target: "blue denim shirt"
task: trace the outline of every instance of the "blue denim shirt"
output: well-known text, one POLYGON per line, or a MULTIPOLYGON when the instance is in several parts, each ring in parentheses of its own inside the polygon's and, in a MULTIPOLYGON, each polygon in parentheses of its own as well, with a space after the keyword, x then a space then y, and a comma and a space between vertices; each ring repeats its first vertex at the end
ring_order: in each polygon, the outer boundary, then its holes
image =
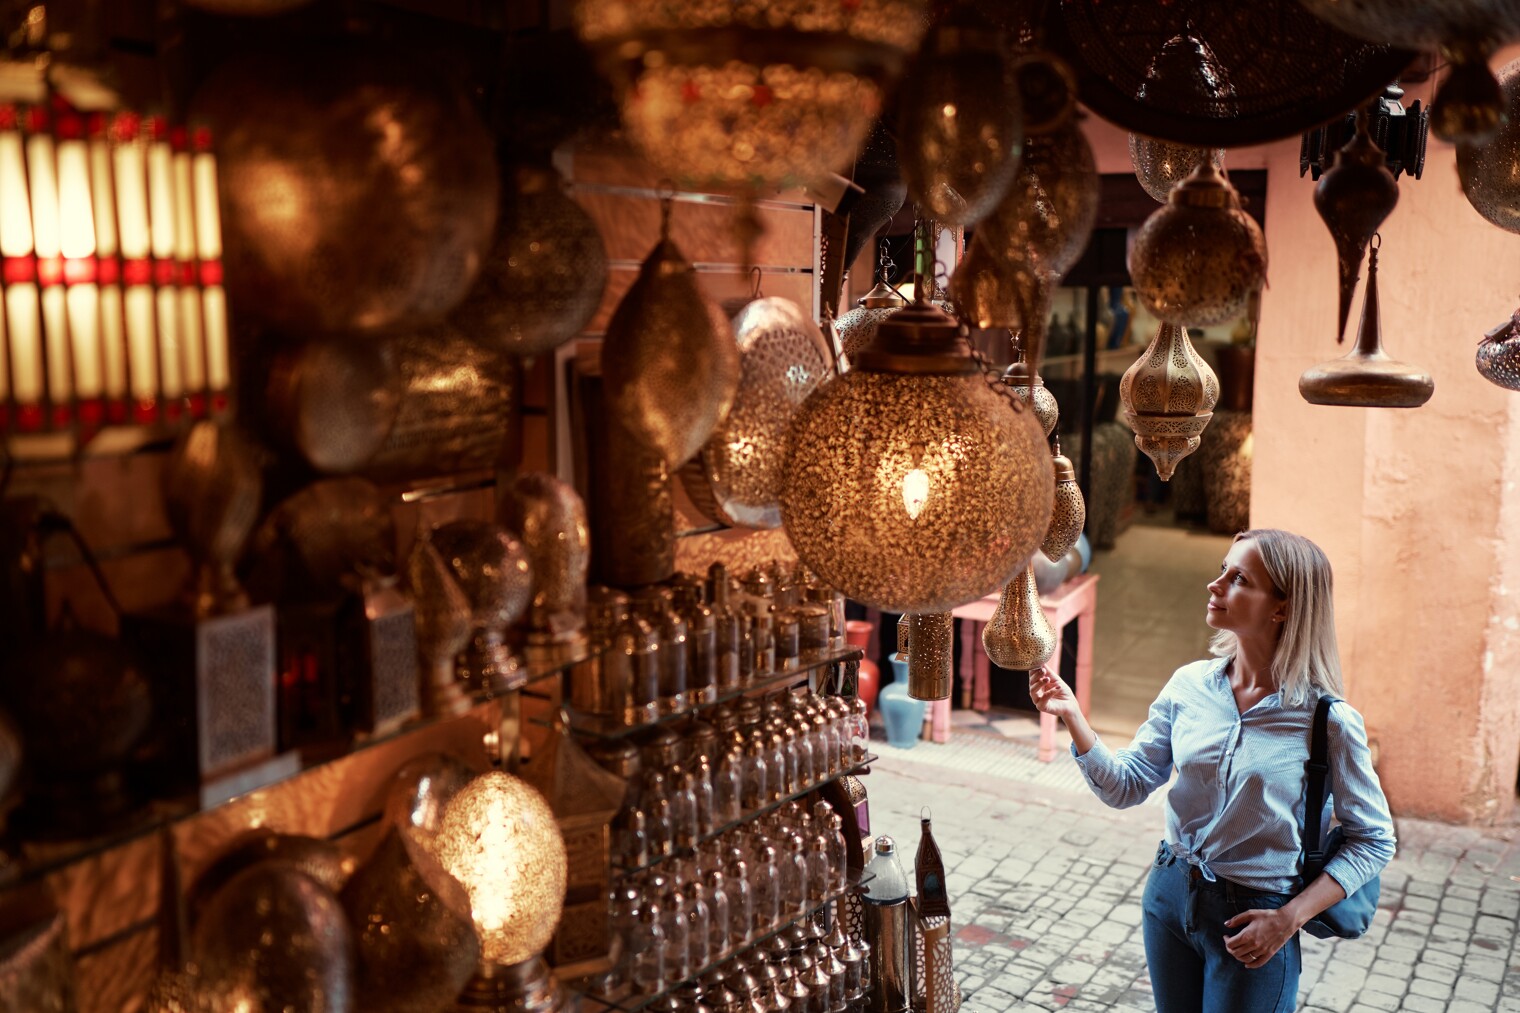
MULTIPOLYGON (((1177 783, 1167 793, 1166 840, 1176 854, 1199 868, 1206 880, 1224 879, 1264 892, 1287 893, 1299 888, 1307 762, 1315 705, 1289 706, 1274 692, 1240 715, 1225 672, 1226 658, 1194 662, 1177 670, 1157 698, 1129 748, 1111 752, 1101 741, 1076 761, 1094 793, 1108 805, 1123 809, 1140 803, 1178 771, 1177 783)), ((1328 834, 1332 808, 1346 841, 1324 869, 1350 895, 1382 870, 1394 854, 1396 841, 1386 799, 1371 764, 1363 718, 1349 703, 1332 704, 1328 725, 1329 753, 1328 798, 1321 825, 1328 834)))

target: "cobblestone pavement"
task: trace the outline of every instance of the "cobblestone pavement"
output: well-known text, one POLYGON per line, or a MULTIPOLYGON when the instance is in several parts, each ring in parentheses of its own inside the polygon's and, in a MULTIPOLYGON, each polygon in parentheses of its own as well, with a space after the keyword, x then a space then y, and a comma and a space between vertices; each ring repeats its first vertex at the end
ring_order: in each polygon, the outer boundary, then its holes
MULTIPOLYGON (((1154 1010, 1140 930, 1142 889, 1164 821, 1159 797, 1126 812, 1107 809, 1075 778, 1060 777, 1059 765, 1075 766, 1060 755, 1041 777, 1026 747, 963 732, 946 747, 923 742, 911 750, 879 749, 882 759, 867 779, 873 832, 893 834, 908 861, 917 851, 919 810, 928 805, 947 869, 955 934, 955 964, 966 1013, 1049 1010, 1138 1013, 1154 1010)), ((1304 964, 1298 1008, 1316 1013, 1480 1013, 1487 1010, 1520 1013, 1520 823, 1475 830, 1411 819, 1397 819, 1399 853, 1383 875, 1380 907, 1369 935, 1355 941, 1303 938, 1304 964)))

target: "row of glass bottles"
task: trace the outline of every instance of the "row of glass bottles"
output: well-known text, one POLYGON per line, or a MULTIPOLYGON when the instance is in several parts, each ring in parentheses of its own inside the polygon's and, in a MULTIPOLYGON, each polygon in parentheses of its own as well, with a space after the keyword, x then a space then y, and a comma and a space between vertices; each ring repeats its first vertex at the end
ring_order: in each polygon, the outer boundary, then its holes
POLYGON ((687 727, 685 736, 664 728, 652 735, 640 763, 641 775, 616 823, 615 858, 622 868, 636 869, 692 848, 719 829, 790 796, 805 792, 860 764, 866 756, 867 734, 863 702, 803 691, 771 694, 763 700, 748 698, 709 709, 687 727))
POLYGON ((849 881, 842 818, 826 803, 817 803, 811 811, 795 800, 751 823, 736 827, 698 848, 697 852, 625 880, 613 893, 613 920, 631 958, 626 974, 638 990, 646 993, 677 985, 707 965, 844 894, 849 881))
POLYGON ((588 590, 588 631, 592 656, 570 670, 570 703, 576 710, 630 727, 714 701, 720 693, 748 687, 756 678, 797 667, 805 657, 844 645, 843 597, 815 581, 809 583, 778 569, 751 571, 743 581, 732 581, 721 564, 714 564, 707 580, 686 574, 630 594, 597 585, 588 590))
MULTIPOLYGON (((716 962, 698 977, 688 979, 650 1006, 653 1010, 695 1013, 843 1013, 861 1006, 867 991, 868 944, 847 934, 837 909, 799 921, 754 946, 740 949, 720 964, 716 962)), ((645 996, 671 988, 649 984, 668 981, 668 976, 655 977, 649 964, 658 960, 648 950, 635 961, 634 993, 645 996)))

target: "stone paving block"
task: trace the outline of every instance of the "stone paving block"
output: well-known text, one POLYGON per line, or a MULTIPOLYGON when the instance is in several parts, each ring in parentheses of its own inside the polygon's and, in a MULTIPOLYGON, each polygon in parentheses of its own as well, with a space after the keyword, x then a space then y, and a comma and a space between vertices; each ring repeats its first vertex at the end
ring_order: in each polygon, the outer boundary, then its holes
POLYGON ((1444 1001, 1452 995, 1452 987, 1450 983, 1421 978, 1417 978, 1410 982, 1409 994, 1428 997, 1444 1001))
POLYGON ((1436 981, 1449 985, 1457 980, 1457 974, 1454 969, 1423 960, 1414 967, 1414 978, 1436 981))
POLYGON ((1445 1013, 1446 1006, 1444 1001, 1416 995, 1412 995, 1405 998, 1399 1009, 1416 1013, 1445 1013))
POLYGON ((1515 932, 1515 927, 1512 921, 1502 918, 1486 915, 1481 915, 1476 920, 1473 930, 1476 935, 1502 939, 1510 936, 1515 932))
POLYGON ((1363 990, 1357 997, 1359 1006, 1384 1011, 1394 1011, 1399 1008, 1402 997, 1373 991, 1363 990))
POLYGON ((1374 992, 1394 996, 1401 996, 1406 992, 1408 984, 1403 976, 1382 975, 1374 973, 1368 976, 1364 986, 1364 992, 1374 992))
POLYGON ((1492 1013, 1494 1008, 1492 1004, 1465 1000, 1454 1000, 1445 1007, 1446 1013, 1492 1013))
POLYGON ((1434 912, 1438 906, 1438 900, 1433 897, 1415 895, 1403 898, 1402 907, 1404 911, 1425 911, 1434 912))
POLYGON ((1454 983, 1453 994, 1456 999, 1487 1004, 1490 1008, 1497 1001, 1500 995, 1500 987, 1495 983, 1472 978, 1460 978, 1454 983))

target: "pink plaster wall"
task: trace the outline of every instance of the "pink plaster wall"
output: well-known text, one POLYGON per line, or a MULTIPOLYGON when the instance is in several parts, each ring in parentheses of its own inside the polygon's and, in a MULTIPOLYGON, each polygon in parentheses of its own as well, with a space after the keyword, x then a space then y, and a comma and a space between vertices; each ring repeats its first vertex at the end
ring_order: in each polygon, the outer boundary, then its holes
MULTIPOLYGON (((1297 392, 1298 375, 1313 364, 1345 353, 1335 342, 1336 294, 1334 247, 1312 204, 1312 181, 1298 175, 1298 138, 1228 153, 1226 167, 1268 169, 1266 233, 1270 262, 1257 351, 1252 524, 1300 531, 1324 546, 1335 567, 1337 624, 1349 698, 1361 709, 1380 745, 1379 773, 1396 812, 1460 822, 1489 822, 1512 814, 1520 755, 1520 396, 1488 384, 1473 369, 1473 350, 1480 335, 1512 313, 1520 287, 1520 238, 1487 225, 1467 204, 1456 179, 1454 149, 1432 138, 1423 180, 1401 182, 1401 203, 1385 225, 1379 275, 1384 339, 1388 352, 1431 371, 1437 390, 1428 405, 1413 411, 1319 407, 1306 404, 1297 392)), ((1126 133, 1093 117, 1085 124, 1101 172, 1130 171, 1126 133)), ((1353 340, 1362 300, 1358 292, 1347 334, 1353 340)))

